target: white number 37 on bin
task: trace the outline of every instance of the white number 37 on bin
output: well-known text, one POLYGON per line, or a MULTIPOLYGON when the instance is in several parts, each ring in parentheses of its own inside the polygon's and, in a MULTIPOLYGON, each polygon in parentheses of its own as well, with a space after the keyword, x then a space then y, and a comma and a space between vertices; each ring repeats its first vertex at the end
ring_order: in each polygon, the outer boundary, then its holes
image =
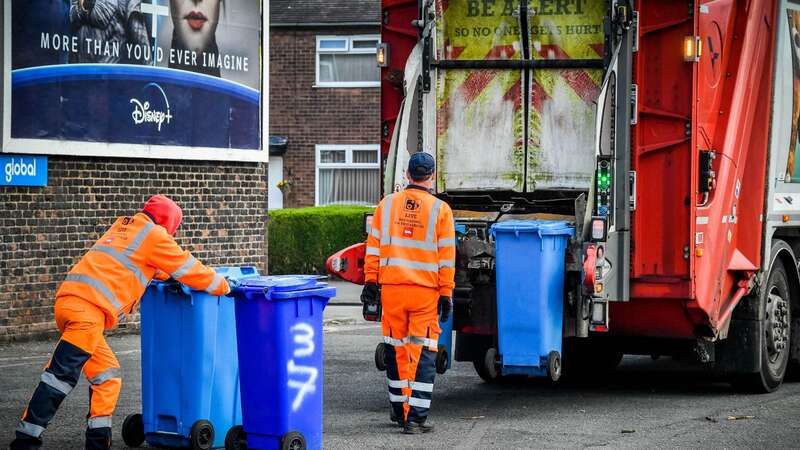
MULTIPOLYGON (((318 375, 318 370, 316 367, 300 365, 296 364, 294 359, 290 359, 287 364, 287 368, 289 379, 287 385, 289 389, 297 389, 298 391, 292 404, 292 409, 294 413, 301 407, 304 399, 307 394, 313 394, 316 390, 316 382, 318 375)), ((293 358, 300 358, 312 356, 315 350, 314 341, 314 330, 309 324, 303 323, 298 323, 289 329, 293 335, 295 347, 293 354, 293 358)))

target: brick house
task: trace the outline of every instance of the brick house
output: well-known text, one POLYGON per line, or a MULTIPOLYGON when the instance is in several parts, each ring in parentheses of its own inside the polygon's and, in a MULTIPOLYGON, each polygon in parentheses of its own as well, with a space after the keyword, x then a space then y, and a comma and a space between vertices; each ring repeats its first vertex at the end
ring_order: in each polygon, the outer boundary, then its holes
POLYGON ((339 204, 378 204, 380 189, 380 73, 375 57, 380 31, 380 0, 270 0, 270 132, 272 139, 269 174, 270 208, 339 204), (290 183, 281 191, 277 186, 282 179, 290 183))

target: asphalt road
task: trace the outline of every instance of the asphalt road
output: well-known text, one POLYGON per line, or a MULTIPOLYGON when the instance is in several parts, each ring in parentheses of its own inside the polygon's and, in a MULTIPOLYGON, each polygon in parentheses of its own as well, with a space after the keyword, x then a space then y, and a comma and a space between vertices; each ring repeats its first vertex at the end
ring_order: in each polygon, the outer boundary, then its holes
MULTIPOLYGON (((649 358, 628 357, 611 377, 589 381, 553 384, 537 380, 497 385, 483 384, 469 363, 455 363, 453 369, 437 378, 430 421, 436 425, 435 433, 417 436, 402 435, 388 420, 388 403, 384 374, 374 370, 373 350, 380 337, 379 328, 358 320, 359 307, 341 305, 352 302, 345 294, 326 311, 325 359, 325 449, 398 448, 432 449, 437 448, 486 449, 607 447, 612 448, 800 448, 800 383, 786 383, 777 393, 766 395, 742 395, 697 369, 683 367, 668 359, 653 361, 649 358)), ((20 413, 36 382, 53 344, 41 342, 0 346, 0 448, 7 448, 20 413)), ((124 385, 114 422, 115 448, 124 448, 119 432, 124 416, 140 411, 140 356, 138 335, 110 337, 109 341, 122 363, 124 385)), ((84 379, 67 399, 44 437, 46 449, 82 449, 88 387, 84 379)))

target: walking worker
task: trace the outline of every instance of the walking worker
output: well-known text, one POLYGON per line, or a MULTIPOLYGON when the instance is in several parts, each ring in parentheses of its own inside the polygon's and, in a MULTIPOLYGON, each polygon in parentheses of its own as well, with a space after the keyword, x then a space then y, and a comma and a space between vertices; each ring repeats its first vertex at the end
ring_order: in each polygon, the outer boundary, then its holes
POLYGON ((439 320, 446 321, 451 313, 455 270, 455 235, 453 214, 449 206, 431 193, 436 165, 431 155, 420 151, 410 157, 407 174, 410 184, 405 190, 386 196, 376 209, 367 243, 365 267, 365 284, 362 294, 362 302, 381 306, 382 312, 382 328, 386 350, 386 369, 392 420, 396 420, 406 434, 427 433, 434 427, 426 422, 431 402, 434 383, 438 338, 440 333, 439 320))
POLYGON ((182 220, 182 212, 179 206, 165 196, 157 195, 147 200, 141 212, 133 216, 119 218, 70 271, 56 293, 55 312, 56 324, 62 335, 16 430, 16 438, 11 444, 10 449, 39 449, 42 443, 41 436, 63 400, 75 388, 82 370, 90 384, 90 403, 86 434, 86 450, 111 448, 111 418, 121 390, 120 364, 104 338, 103 332, 114 327, 125 314, 131 313, 153 278, 165 279, 169 277, 198 290, 204 290, 213 295, 224 295, 230 292, 229 283, 212 269, 202 264, 177 244, 173 237, 182 220))

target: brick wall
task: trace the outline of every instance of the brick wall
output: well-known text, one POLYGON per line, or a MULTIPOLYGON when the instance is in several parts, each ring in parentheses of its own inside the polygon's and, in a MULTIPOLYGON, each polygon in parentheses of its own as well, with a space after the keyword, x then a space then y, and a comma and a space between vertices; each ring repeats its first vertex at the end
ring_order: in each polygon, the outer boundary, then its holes
POLYGON ((288 150, 284 158, 284 178, 294 182, 291 191, 284 199, 284 207, 313 206, 315 197, 315 144, 380 144, 380 88, 315 88, 316 35, 342 35, 379 34, 379 27, 338 28, 271 28, 270 36, 270 134, 288 136, 289 140, 288 150))
MULTIPOLYGON (((49 161, 49 185, 45 187, 0 187, 0 221, 3 231, 0 245, 0 342, 44 336, 54 333, 53 308, 55 290, 69 269, 118 216, 135 213, 150 195, 161 193, 171 197, 184 209, 184 221, 176 236, 178 243, 209 265, 255 265, 263 272, 266 268, 266 165, 252 163, 109 159, 50 156, 49 161)), ((138 313, 120 326, 124 328, 138 328, 138 313)))

